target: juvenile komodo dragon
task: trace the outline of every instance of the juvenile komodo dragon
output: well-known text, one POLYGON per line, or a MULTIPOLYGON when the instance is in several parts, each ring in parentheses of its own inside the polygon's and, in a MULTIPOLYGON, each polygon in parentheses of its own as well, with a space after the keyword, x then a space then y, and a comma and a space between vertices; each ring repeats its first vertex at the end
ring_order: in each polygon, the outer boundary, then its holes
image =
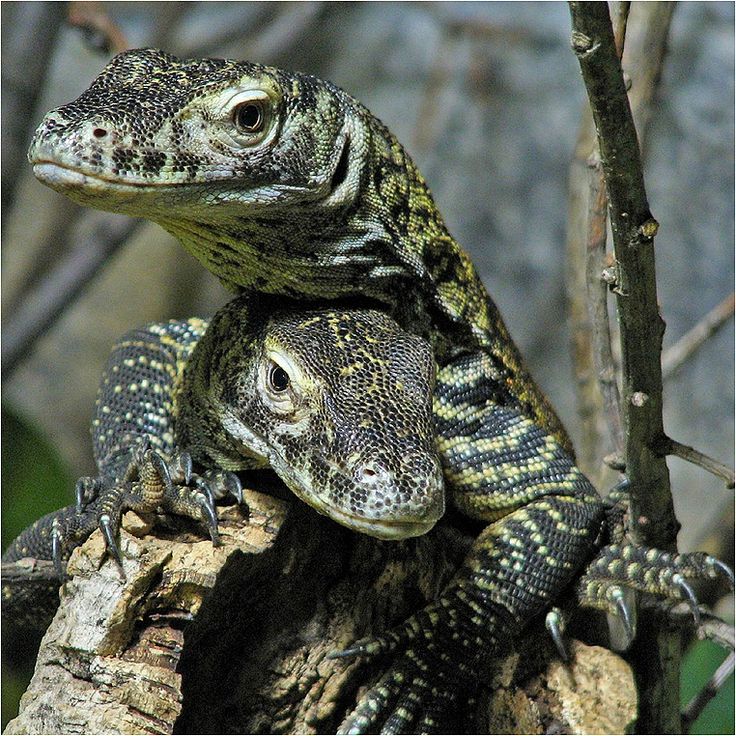
MULTIPOLYGON (((36 132, 29 154, 38 179, 82 204, 151 219, 171 233, 229 288, 253 290, 307 301, 368 297, 380 303, 404 329, 430 339, 439 368, 434 418, 449 503, 468 517, 487 523, 458 573, 440 597, 388 635, 359 642, 350 653, 392 652, 393 660, 381 682, 370 690, 340 728, 350 732, 436 728, 436 713, 477 682, 479 667, 508 646, 531 619, 548 609, 605 541, 605 507, 590 484, 575 466, 572 445, 559 420, 527 372, 499 314, 471 262, 447 230, 421 174, 391 132, 363 106, 334 85, 311 76, 243 62, 214 59, 183 60, 151 48, 118 54, 78 99, 49 113, 36 132)), ((609 544, 577 584, 583 603, 621 613, 622 584, 690 601, 686 576, 726 576, 723 567, 707 555, 670 555, 625 544, 609 544)))
MULTIPOLYGON (((214 499, 233 494, 242 505, 242 491, 235 471, 271 467, 297 497, 341 524, 382 539, 402 539, 427 533, 444 514, 444 486, 432 422, 432 394, 435 384, 435 363, 429 344, 421 338, 404 331, 385 313, 369 309, 287 309, 284 301, 244 294, 219 310, 210 322, 196 318, 149 325, 124 335, 114 346, 101 379, 92 428, 94 454, 100 476, 80 479, 77 504, 46 515, 22 532, 2 555, 5 563, 29 557, 54 561, 60 576, 71 551, 100 525, 112 555, 123 565, 115 538, 123 510, 151 513, 159 509, 171 514, 187 516, 206 525, 215 544, 218 537, 214 499)), ((47 601, 18 585, 22 600, 3 597, 4 610, 15 622, 44 628, 59 602, 54 590, 47 601)))

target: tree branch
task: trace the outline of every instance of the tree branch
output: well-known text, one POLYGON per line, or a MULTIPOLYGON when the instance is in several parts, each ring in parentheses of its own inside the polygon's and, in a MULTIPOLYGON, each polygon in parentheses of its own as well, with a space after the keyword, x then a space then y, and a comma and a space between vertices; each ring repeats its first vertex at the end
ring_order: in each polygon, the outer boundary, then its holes
POLYGON ((673 345, 664 351, 662 357, 662 372, 665 380, 669 378, 713 335, 733 317, 734 313, 736 295, 732 293, 710 311, 690 330, 686 333, 673 345))
POLYGON ((662 455, 673 455, 702 468, 724 481, 727 488, 734 488, 736 481, 733 470, 727 466, 719 462, 705 454, 691 447, 678 442, 666 436, 658 445, 658 449, 662 455))
MULTIPOLYGON (((571 318, 572 354, 578 388, 579 411, 582 422, 582 440, 579 447, 579 462, 587 473, 596 475, 601 456, 610 451, 603 449, 601 437, 606 425, 610 434, 613 452, 604 458, 605 463, 616 469, 623 468, 623 433, 615 363, 612 353, 607 304, 608 290, 601 280, 611 269, 610 256, 606 256, 606 206, 605 185, 590 107, 585 105, 569 177, 569 210, 567 256, 568 270, 567 287, 571 318)), ((664 59, 668 32, 674 3, 637 3, 629 10, 630 2, 615 3, 614 33, 617 53, 621 56, 631 84, 629 95, 634 119, 641 139, 646 133, 664 59)), ((605 484, 606 478, 598 477, 599 483, 605 484)))
POLYGON ((706 706, 718 693, 730 675, 734 672, 734 668, 736 664, 736 657, 732 651, 704 686, 699 693, 694 696, 688 704, 682 714, 683 732, 689 733, 690 727, 700 715, 706 706))
MULTIPOLYGON (((673 507, 666 461, 653 447, 664 435, 662 416, 662 384, 660 360, 664 324, 658 312, 653 241, 659 226, 650 213, 644 183, 639 146, 606 4, 593 2, 571 2, 572 44, 580 65, 595 123, 609 200, 609 210, 617 267, 617 304, 621 335, 623 382, 626 470, 631 483, 631 535, 638 543, 670 550, 675 549, 677 525, 673 507)), ((680 728, 678 695, 679 687, 679 641, 677 635, 644 624, 637 652, 641 704, 638 728, 641 732, 677 732, 680 728)))
MULTIPOLYGON (((74 553, 68 567, 73 577, 63 586, 60 607, 42 643, 34 677, 23 699, 19 716, 9 724, 5 733, 331 733, 353 707, 362 685, 374 685, 391 659, 328 659, 326 655, 371 632, 385 631, 436 596, 461 563, 470 540, 444 523, 425 536, 403 542, 382 542, 341 528, 297 501, 278 499, 247 489, 250 516, 246 522, 236 507, 219 508, 222 546, 216 548, 178 523, 170 527, 142 525, 135 515, 127 514, 121 539, 125 580, 112 560, 104 560, 104 541, 98 531, 74 553)), ((452 717, 462 733, 625 733, 637 712, 632 671, 620 657, 603 648, 571 641, 572 662, 560 663, 553 643, 541 625, 531 628, 517 644, 519 652, 492 662, 494 670, 481 681, 476 706, 469 708, 461 696, 452 717)))
POLYGON ((95 212, 86 214, 80 220, 72 239, 75 245, 44 279, 23 293, 21 301, 8 319, 3 331, 2 352, 2 374, 5 379, 30 352, 36 342, 74 300, 118 249, 122 247, 141 224, 141 220, 95 212))

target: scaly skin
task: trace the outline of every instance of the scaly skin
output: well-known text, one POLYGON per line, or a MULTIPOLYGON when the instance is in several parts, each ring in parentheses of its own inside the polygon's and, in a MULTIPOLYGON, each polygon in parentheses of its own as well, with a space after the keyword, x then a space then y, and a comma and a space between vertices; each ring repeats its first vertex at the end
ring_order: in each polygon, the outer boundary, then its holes
MULTIPOLYGON (((439 452, 447 481, 448 501, 473 519, 488 522, 460 571, 441 596, 392 634, 357 646, 359 652, 395 649, 395 657, 382 683, 367 694, 341 728, 348 731, 435 729, 437 712, 476 682, 480 665, 509 644, 525 625, 565 590, 605 537, 605 510, 594 489, 575 466, 570 442, 556 415, 526 371, 502 321, 468 257, 449 234, 420 173, 395 137, 357 101, 326 81, 249 63, 219 60, 181 60, 156 50, 137 50, 118 55, 79 99, 46 115, 28 152, 38 179, 82 204, 148 218, 162 225, 229 287, 317 301, 366 296, 381 303, 406 330, 430 338, 440 370, 435 395, 439 452)), ((610 548, 600 567, 621 562, 610 548)), ((615 610, 614 595, 593 602, 615 610)), ((684 597, 676 583, 667 590, 675 597, 684 597)))
POLYGON ((199 480, 207 477, 206 470, 234 471, 270 466, 297 496, 342 525, 382 539, 402 539, 427 533, 444 513, 444 485, 433 431, 432 399, 436 371, 430 347, 424 340, 404 331, 384 313, 368 309, 288 309, 245 294, 221 309, 210 322, 199 319, 153 324, 127 334, 114 347, 102 378, 93 422, 94 454, 100 473, 82 514, 75 507, 43 517, 16 539, 2 558, 7 562, 29 556, 51 560, 54 534, 58 535, 62 560, 97 527, 101 513, 109 514, 114 532, 124 509, 152 512, 158 507, 208 522, 206 495, 199 480), (194 473, 179 467, 182 452, 192 458, 194 473), (274 388, 273 374, 283 383, 274 388))

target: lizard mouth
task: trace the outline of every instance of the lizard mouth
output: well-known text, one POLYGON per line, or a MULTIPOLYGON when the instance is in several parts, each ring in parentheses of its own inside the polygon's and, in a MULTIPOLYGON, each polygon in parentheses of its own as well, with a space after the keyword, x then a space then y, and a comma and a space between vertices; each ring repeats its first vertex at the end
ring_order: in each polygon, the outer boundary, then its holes
POLYGON ((84 172, 79 169, 48 161, 36 161, 33 166, 33 172, 36 178, 51 188, 57 190, 75 189, 108 191, 127 191, 158 188, 172 185, 152 182, 122 181, 118 178, 113 178, 88 172, 84 172))
POLYGON ((424 522, 397 520, 378 520, 349 514, 334 508, 323 511, 313 504, 309 504, 318 511, 328 516, 338 523, 355 531, 383 540, 401 540, 413 537, 424 535, 434 527, 436 520, 424 522))

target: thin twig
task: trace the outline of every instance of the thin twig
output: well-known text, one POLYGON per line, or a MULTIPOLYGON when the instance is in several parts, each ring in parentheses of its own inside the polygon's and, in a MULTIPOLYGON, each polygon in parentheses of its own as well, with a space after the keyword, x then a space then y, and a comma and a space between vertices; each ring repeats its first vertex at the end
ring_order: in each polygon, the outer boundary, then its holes
MULTIPOLYGON (((695 630, 698 639, 712 641, 732 653, 736 647, 734 627, 709 611, 705 606, 699 606, 700 623, 695 630)), ((689 603, 680 602, 673 605, 670 601, 651 596, 645 596, 642 600, 642 609, 655 613, 667 621, 681 628, 694 628, 693 613, 689 603)))
MULTIPOLYGON (((597 142, 590 108, 586 106, 583 112, 570 179, 570 209, 568 251, 570 266, 568 292, 570 296, 573 331, 573 358, 578 379, 580 408, 583 419, 583 457, 590 473, 603 452, 601 446, 601 414, 605 416, 614 453, 605 453, 611 465, 622 466, 623 444, 620 403, 615 365, 611 352, 611 341, 607 304, 608 290, 601 278, 606 257, 607 225, 607 202, 604 178, 597 149, 597 142), (584 157, 585 166, 579 165, 584 157)), ((614 31, 617 53, 622 54, 630 2, 618 2, 614 31)))
POLYGON ((735 296, 733 292, 710 311, 690 330, 686 333, 673 345, 664 351, 662 357, 662 372, 665 380, 672 376, 701 346, 733 317, 735 305, 735 296))
POLYGON ((109 54, 116 54, 129 48, 126 36, 106 11, 104 4, 95 0, 82 2, 78 0, 73 0, 66 5, 68 10, 67 19, 70 25, 79 29, 84 33, 88 42, 94 49, 109 54))
POLYGON ((80 222, 81 226, 71 240, 76 244, 63 260, 56 265, 53 271, 26 293, 22 301, 12 315, 7 317, 3 332, 2 353, 2 378, 7 377, 30 352, 37 341, 63 312, 104 265, 140 225, 142 221, 95 212, 87 214, 80 222))
POLYGON ((726 658, 709 680, 697 694, 693 697, 684 710, 682 714, 682 725, 684 733, 689 733, 690 727, 700 715, 706 706, 718 693, 734 670, 736 663, 736 657, 732 651, 726 658))
POLYGON ((608 286, 602 277, 606 261, 607 219, 606 215, 607 201, 605 182, 599 159, 594 155, 591 167, 586 250, 586 276, 589 320, 592 326, 592 351, 605 413, 613 447, 613 461, 620 467, 623 463, 624 433, 621 416, 620 397, 614 360, 611 347, 611 335, 607 304, 608 286))
POLYGON ((622 62, 625 75, 632 83, 628 94, 633 118, 639 135, 639 142, 643 157, 646 157, 648 132, 652 113, 657 110, 656 97, 667 48, 667 42, 672 19, 677 3, 673 2, 637 2, 632 5, 627 27, 626 42, 622 62))
POLYGON ((658 449, 664 455, 669 455, 676 456, 684 460, 700 467, 724 481, 727 488, 734 488, 736 480, 733 470, 724 464, 693 448, 666 437, 659 442, 658 449))
POLYGON ((591 227, 588 201, 590 194, 589 175, 589 158, 595 145, 595 131, 589 106, 585 105, 583 112, 568 177, 568 212, 566 254, 566 288, 570 329, 570 350, 576 385, 576 394, 580 424, 580 439, 577 445, 577 461, 584 473, 592 478, 597 477, 601 455, 605 453, 602 447, 602 438, 605 428, 602 418, 602 399, 594 367, 592 325, 588 308, 589 302, 586 272, 587 252, 587 241, 591 227))
POLYGON ((63 3, 11 3, 3 5, 3 24, 13 32, 3 33, 3 49, 2 86, 3 98, 2 131, 2 188, 1 203, 4 222, 10 221, 9 214, 14 202, 22 165, 26 165, 26 150, 35 125, 34 113, 47 71, 53 59, 53 51, 59 31, 63 26, 65 9, 63 3))
MULTIPOLYGON (((607 304, 608 288, 602 276, 606 262, 607 224, 607 196, 604 175, 600 160, 597 140, 589 162, 588 229, 586 243, 586 277, 589 319, 592 326, 592 347, 597 376, 614 451, 607 462, 616 467, 625 467, 623 460, 624 435, 621 417, 620 397, 615 366, 611 348, 611 335, 607 304)), ((623 55, 630 8, 630 2, 622 0, 613 4, 614 12, 612 22, 616 50, 619 60, 623 55)))
MULTIPOLYGON (((631 482, 631 533, 637 543, 675 550, 677 525, 673 507, 666 461, 651 446, 664 435, 662 415, 661 343, 664 325, 658 311, 653 241, 658 225, 650 213, 643 177, 640 151, 606 3, 588 2, 569 2, 572 20, 572 45, 579 62, 595 121, 606 184, 617 269, 617 304, 621 333, 624 409, 626 431, 625 458, 627 474, 631 482)), ((675 634, 657 630, 644 620, 636 654, 638 683, 641 695, 638 729, 645 732, 676 732, 681 725, 677 695, 679 677, 679 640, 675 634)))
POLYGON ((249 28, 245 34, 242 28, 235 27, 216 37, 201 41, 181 51, 189 56, 197 56, 207 53, 225 53, 229 45, 237 43, 239 55, 246 54, 248 58, 273 63, 288 50, 292 48, 320 18, 324 12, 330 10, 330 4, 319 1, 310 2, 279 3, 273 4, 278 12, 272 16, 270 6, 267 14, 259 14, 255 22, 257 28, 249 28))

